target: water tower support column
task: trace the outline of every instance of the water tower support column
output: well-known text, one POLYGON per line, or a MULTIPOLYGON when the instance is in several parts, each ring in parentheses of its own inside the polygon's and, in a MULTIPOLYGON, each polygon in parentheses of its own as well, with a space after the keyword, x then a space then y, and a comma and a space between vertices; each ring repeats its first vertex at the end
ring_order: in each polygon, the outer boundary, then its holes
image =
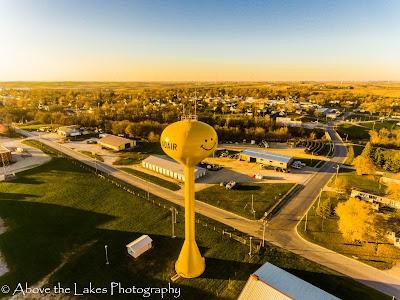
POLYGON ((195 180, 194 175, 194 167, 188 166, 184 166, 185 186, 185 240, 178 259, 175 265, 175 269, 177 274, 185 278, 194 278, 199 276, 205 271, 205 259, 201 255, 195 239, 195 213, 194 204, 195 206, 194 197, 194 184, 195 180))

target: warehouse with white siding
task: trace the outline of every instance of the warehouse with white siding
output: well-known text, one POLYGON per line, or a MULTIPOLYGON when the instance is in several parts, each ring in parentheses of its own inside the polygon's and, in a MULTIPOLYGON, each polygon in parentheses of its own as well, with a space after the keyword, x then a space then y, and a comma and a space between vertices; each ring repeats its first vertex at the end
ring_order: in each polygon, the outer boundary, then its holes
MULTIPOLYGON (((164 156, 156 155, 152 155, 142 161, 142 165, 143 167, 156 172, 183 182, 185 181, 184 170, 183 166, 174 160, 168 157, 164 156)), ((195 166, 195 180, 202 177, 207 173, 205 168, 195 166)))
POLYGON ((291 156, 275 153, 270 152, 251 149, 246 149, 240 153, 240 160, 244 160, 250 162, 258 163, 263 164, 266 166, 278 167, 282 168, 287 169, 293 161, 293 157, 291 156))

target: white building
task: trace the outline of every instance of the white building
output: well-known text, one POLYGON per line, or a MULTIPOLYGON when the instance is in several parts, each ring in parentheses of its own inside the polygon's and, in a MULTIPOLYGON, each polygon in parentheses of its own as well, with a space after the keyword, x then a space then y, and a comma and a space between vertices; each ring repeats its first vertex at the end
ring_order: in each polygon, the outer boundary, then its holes
POLYGON ((238 299, 239 300, 269 299, 290 300, 296 299, 297 300, 337 300, 340 299, 307 282, 273 265, 269 263, 267 263, 262 266, 253 274, 249 278, 238 299))
MULTIPOLYGON (((183 166, 174 160, 166 156, 152 155, 142 161, 142 166, 148 169, 162 174, 166 176, 171 177, 178 180, 183 182, 185 181, 184 170, 183 166)), ((205 168, 195 166, 195 180, 202 177, 207 173, 205 168)))
POLYGON ((291 127, 301 127, 302 125, 302 121, 295 121, 290 119, 292 118, 284 117, 277 117, 276 119, 276 123, 284 126, 291 127))
POLYGON ((368 193, 366 192, 353 189, 351 192, 351 197, 359 199, 368 202, 373 203, 377 203, 381 206, 391 207, 392 208, 396 209, 400 209, 400 201, 398 200, 391 199, 377 195, 368 193))
POLYGON ((137 239, 126 245, 128 253, 135 258, 136 258, 148 250, 152 248, 152 239, 147 235, 143 235, 137 239))

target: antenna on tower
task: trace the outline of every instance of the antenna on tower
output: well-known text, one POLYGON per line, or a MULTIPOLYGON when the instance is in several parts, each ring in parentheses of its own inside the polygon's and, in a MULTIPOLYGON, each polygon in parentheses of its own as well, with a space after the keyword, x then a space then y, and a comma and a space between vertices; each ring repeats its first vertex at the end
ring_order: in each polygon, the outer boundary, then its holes
POLYGON ((195 117, 197 114, 197 89, 195 89, 195 97, 194 101, 195 103, 194 102, 195 106, 195 117))

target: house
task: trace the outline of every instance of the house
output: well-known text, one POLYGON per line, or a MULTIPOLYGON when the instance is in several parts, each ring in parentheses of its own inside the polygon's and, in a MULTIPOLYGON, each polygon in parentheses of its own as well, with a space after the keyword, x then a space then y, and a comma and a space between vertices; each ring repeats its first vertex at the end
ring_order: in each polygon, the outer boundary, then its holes
POLYGON ((354 189, 351 192, 351 196, 349 196, 355 198, 368 202, 373 203, 377 203, 380 205, 378 206, 383 206, 392 208, 396 209, 400 209, 400 200, 396 200, 387 198, 379 195, 373 194, 367 192, 354 189))
POLYGON ((127 245, 126 245, 128 253, 135 258, 136 258, 148 250, 152 248, 152 242, 153 240, 147 235, 142 235, 142 236, 133 241, 127 245))
POLYGON ((133 147, 136 146, 136 141, 112 135, 108 135, 98 140, 98 144, 105 148, 111 149, 117 151, 125 150, 133 147))
POLYGON ((270 263, 267 263, 262 266, 253 274, 251 274, 246 284, 238 298, 238 300, 268 299, 293 300, 293 299, 300 300, 337 300, 340 299, 307 282, 281 269, 270 263))
POLYGON ((289 166, 293 161, 293 157, 285 155, 274 153, 263 151, 251 149, 246 149, 240 153, 240 160, 244 160, 249 162, 260 163, 266 166, 279 167, 285 169, 287 169, 289 166))
POLYGON ((397 233, 392 231, 391 232, 387 232, 387 237, 394 245, 395 246, 400 248, 400 232, 397 233))
POLYGON ((57 133, 62 136, 65 137, 73 136, 77 136, 81 135, 81 133, 76 127, 76 125, 72 125, 70 126, 66 126, 58 128, 57 133))
MULTIPOLYGON (((184 170, 183 166, 174 160, 166 156, 152 155, 142 161, 142 165, 143 167, 156 172, 183 182, 185 181, 184 170)), ((205 168, 195 166, 195 180, 202 177, 207 173, 205 168)))

